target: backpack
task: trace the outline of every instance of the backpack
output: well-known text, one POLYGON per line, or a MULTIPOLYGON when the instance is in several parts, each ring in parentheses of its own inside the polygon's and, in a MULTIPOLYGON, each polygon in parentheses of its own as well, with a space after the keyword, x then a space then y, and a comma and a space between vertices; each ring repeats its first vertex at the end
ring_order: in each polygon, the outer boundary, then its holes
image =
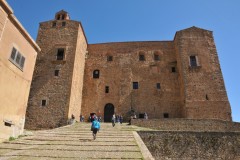
POLYGON ((100 123, 98 121, 94 120, 92 123, 92 128, 94 129, 98 129, 99 131, 100 127, 100 123))

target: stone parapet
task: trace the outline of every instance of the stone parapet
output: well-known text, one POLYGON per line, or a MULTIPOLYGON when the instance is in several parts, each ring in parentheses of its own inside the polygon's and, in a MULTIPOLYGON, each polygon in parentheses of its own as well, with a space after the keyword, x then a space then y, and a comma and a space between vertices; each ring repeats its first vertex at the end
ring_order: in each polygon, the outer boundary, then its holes
POLYGON ((208 132, 240 132, 240 123, 227 121, 208 119, 210 120, 200 119, 183 119, 178 118, 174 119, 147 119, 149 120, 141 119, 132 119, 132 125, 138 125, 136 126, 146 127, 159 130, 166 131, 188 131, 203 132, 201 131, 208 132))

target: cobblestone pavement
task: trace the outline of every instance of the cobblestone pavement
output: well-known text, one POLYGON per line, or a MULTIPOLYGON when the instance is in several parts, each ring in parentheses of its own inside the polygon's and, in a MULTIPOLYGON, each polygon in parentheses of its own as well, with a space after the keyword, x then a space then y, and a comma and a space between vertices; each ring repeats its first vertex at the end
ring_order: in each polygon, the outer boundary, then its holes
POLYGON ((146 157, 146 153, 149 154, 141 140, 138 136, 135 131, 140 130, 149 130, 145 128, 141 128, 134 126, 129 126, 126 124, 118 124, 113 128, 110 123, 101 123, 101 130, 97 135, 97 139, 93 140, 92 134, 90 130, 90 123, 76 123, 76 124, 55 129, 49 130, 33 131, 32 135, 27 136, 11 141, 6 141, 0 144, 0 160, 53 160, 60 159, 62 160, 67 159, 72 160, 79 159, 83 160, 88 159, 126 159, 130 160, 151 159, 151 155, 146 157))

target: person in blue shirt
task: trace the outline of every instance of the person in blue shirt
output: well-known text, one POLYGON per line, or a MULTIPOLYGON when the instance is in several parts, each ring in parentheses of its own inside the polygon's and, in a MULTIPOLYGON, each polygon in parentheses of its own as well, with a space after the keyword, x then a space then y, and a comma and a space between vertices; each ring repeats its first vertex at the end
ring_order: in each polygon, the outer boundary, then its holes
POLYGON ((100 129, 100 122, 96 119, 98 118, 94 118, 94 120, 92 122, 91 130, 93 133, 93 138, 95 141, 97 133, 100 129))

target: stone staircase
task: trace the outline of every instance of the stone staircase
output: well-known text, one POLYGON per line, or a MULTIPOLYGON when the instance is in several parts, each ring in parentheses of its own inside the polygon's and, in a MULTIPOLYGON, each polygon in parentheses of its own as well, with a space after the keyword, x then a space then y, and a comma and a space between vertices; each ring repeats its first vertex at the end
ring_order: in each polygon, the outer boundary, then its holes
POLYGON ((90 130, 91 123, 76 123, 76 124, 55 129, 38 131, 33 132, 33 135, 20 138, 13 141, 8 141, 0 144, 0 160, 36 160, 45 160, 68 159, 70 160, 79 159, 83 160, 88 159, 126 159, 130 160, 153 159, 146 147, 143 143, 141 139, 135 131, 140 130, 148 130, 150 129, 135 127, 137 126, 129 126, 126 124, 118 124, 113 128, 110 123, 101 123, 101 130, 97 135, 97 139, 93 140, 92 132, 90 130))

